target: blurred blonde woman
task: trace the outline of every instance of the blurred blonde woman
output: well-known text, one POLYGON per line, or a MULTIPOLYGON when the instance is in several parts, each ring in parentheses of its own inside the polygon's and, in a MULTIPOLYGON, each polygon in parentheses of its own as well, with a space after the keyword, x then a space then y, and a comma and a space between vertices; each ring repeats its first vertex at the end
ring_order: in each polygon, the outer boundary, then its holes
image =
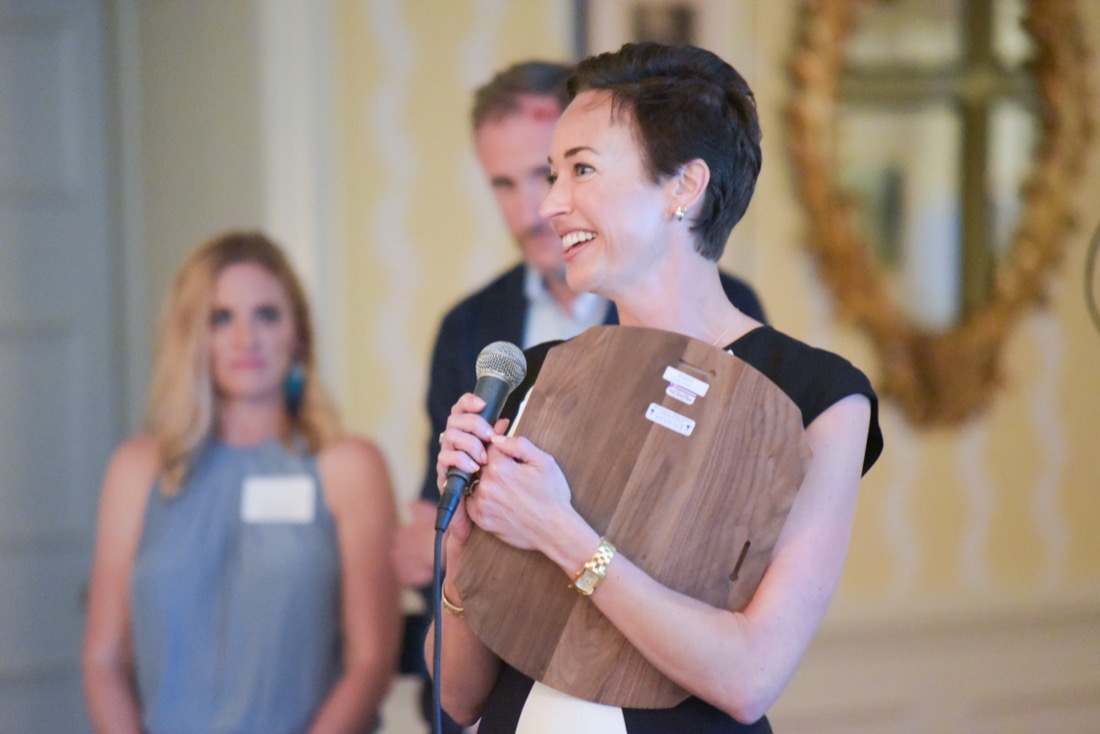
POLYGON ((378 727, 378 712, 395 669, 400 631, 399 589, 387 557, 397 517, 385 459, 369 441, 342 432, 336 412, 315 374, 313 332, 304 291, 280 249, 260 232, 228 232, 204 244, 190 255, 175 278, 164 315, 145 432, 122 443, 111 459, 103 482, 83 660, 86 697, 97 732, 366 732, 378 727))

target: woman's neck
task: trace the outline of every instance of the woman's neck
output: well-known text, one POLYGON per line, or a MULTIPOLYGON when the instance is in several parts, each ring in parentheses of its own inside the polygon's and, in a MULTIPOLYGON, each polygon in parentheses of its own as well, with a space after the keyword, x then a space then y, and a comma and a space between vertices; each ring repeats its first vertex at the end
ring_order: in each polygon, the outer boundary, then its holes
POLYGON ((680 333, 710 343, 727 339, 731 341, 754 325, 753 321, 739 311, 729 300, 722 287, 717 267, 712 262, 703 261, 681 268, 667 268, 656 278, 630 289, 628 294, 618 294, 614 297, 621 324, 642 326, 680 333))
POLYGON ((219 404, 217 420, 219 438, 227 444, 241 446, 254 445, 277 436, 284 427, 286 420, 286 413, 281 400, 252 401, 235 399, 223 399, 219 404))

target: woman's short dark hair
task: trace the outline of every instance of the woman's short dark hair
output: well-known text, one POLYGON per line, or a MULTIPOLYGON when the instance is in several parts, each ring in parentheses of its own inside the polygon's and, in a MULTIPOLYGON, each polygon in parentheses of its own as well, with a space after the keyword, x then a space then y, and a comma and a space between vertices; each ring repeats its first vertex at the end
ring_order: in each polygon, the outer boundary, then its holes
POLYGON ((709 260, 719 260, 732 229, 742 217, 752 197, 762 161, 760 128, 754 97, 746 80, 730 65, 712 52, 692 46, 671 46, 650 42, 624 45, 619 51, 600 54, 580 61, 568 82, 570 99, 587 90, 605 90, 611 92, 613 114, 624 113, 632 117, 643 151, 644 164, 654 183, 677 173, 686 162, 701 158, 710 168, 710 177, 701 208, 691 228, 698 236, 695 249, 709 260))

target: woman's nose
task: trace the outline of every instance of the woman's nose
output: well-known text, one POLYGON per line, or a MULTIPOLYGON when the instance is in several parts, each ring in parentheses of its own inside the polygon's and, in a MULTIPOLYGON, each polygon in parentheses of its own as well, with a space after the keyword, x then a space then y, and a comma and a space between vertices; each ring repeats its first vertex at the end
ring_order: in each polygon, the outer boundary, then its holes
POLYGON ((254 339, 254 328, 245 318, 235 321, 233 334, 235 343, 240 346, 245 347, 250 346, 254 339))
POLYGON ((543 219, 549 221, 554 217, 562 214, 567 211, 567 197, 564 189, 566 188, 561 179, 557 179, 550 187, 538 210, 539 216, 543 219))

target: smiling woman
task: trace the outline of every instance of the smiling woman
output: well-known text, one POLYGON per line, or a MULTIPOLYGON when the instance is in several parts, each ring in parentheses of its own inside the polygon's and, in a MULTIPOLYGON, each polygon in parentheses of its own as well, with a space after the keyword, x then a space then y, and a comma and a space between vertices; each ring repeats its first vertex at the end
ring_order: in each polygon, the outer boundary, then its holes
MULTIPOLYGON (((480 415, 485 402, 469 392, 454 405, 441 441, 437 479, 441 487, 451 466, 481 474, 477 490, 463 499, 446 534, 447 577, 441 591, 449 611, 425 646, 432 657, 439 632, 439 692, 445 708, 459 722, 479 721, 482 734, 517 734, 536 731, 613 732, 687 731, 704 733, 771 732, 765 713, 786 686, 824 615, 843 565, 861 475, 877 460, 882 448, 875 393, 866 377, 841 357, 795 341, 738 310, 723 292, 717 265, 729 236, 749 205, 761 167, 760 130, 753 93, 740 73, 713 53, 696 47, 640 43, 580 61, 569 84, 572 98, 554 130, 550 153, 552 185, 540 212, 569 247, 564 256, 568 285, 613 298, 625 334, 688 341, 722 366, 749 365, 780 398, 812 453, 776 542, 756 590, 704 599, 661 571, 654 559, 671 559, 690 569, 717 558, 724 583, 734 583, 749 545, 695 530, 690 523, 671 522, 658 533, 622 514, 609 519, 584 501, 585 478, 569 470, 568 457, 521 420, 513 435, 502 435, 480 415), (540 618, 525 611, 540 606, 545 588, 565 594, 564 606, 585 617, 569 660, 590 671, 605 659, 623 660, 595 629, 614 629, 670 695, 620 695, 603 677, 566 690, 542 667, 517 659, 503 639, 530 641, 540 618), (506 605, 491 602, 516 588, 501 575, 479 584, 478 539, 488 536, 550 568, 546 584, 506 605), (512 611, 490 636, 484 609, 512 611), (641 549, 641 537, 659 537, 657 551, 641 549)), ((503 411, 514 423, 526 399, 533 416, 579 436, 587 427, 617 440, 595 448, 595 465, 625 465, 649 487, 675 476, 659 508, 640 500, 637 514, 668 518, 670 505, 700 509, 711 492, 687 457, 693 449, 679 443, 669 461, 648 464, 630 447, 628 424, 656 422, 691 441, 681 407, 665 402, 631 412, 622 422, 598 400, 585 400, 578 390, 538 408, 534 396, 553 394, 555 363, 575 379, 570 349, 586 349, 588 332, 573 341, 545 343, 528 349, 528 373, 503 411)), ((780 442, 779 432, 761 428, 773 414, 762 408, 744 422, 731 415, 738 401, 700 387, 716 374, 693 366, 698 396, 655 379, 673 368, 640 343, 612 364, 610 392, 632 397, 637 408, 652 399, 716 406, 716 435, 747 425, 780 442)), ((727 451, 706 452, 722 497, 734 494, 743 465, 727 451)), ((598 484, 605 499, 637 499, 620 475, 598 484)))

